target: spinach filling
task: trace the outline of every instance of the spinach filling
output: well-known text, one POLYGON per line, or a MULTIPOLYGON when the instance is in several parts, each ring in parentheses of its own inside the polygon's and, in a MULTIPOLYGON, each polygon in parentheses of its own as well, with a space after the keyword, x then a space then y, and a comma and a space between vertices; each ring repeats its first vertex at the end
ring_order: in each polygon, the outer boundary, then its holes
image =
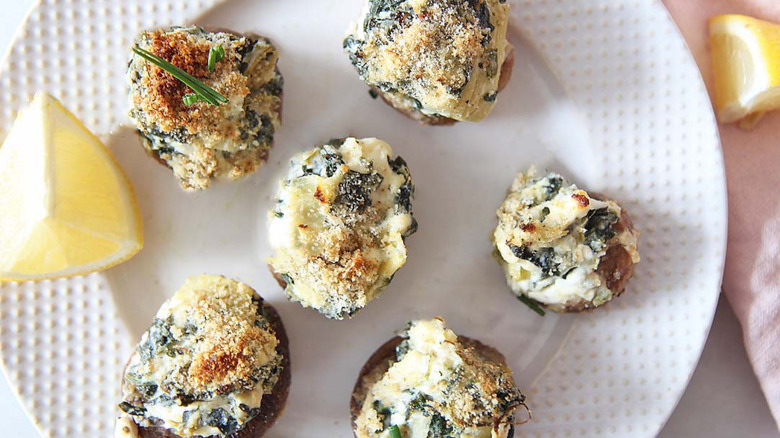
POLYGON ((170 330, 173 324, 172 317, 165 319, 155 319, 153 324, 148 331, 147 338, 138 348, 142 362, 147 362, 154 356, 161 354, 165 354, 172 357, 176 355, 174 348, 175 339, 170 330))
POLYGON ((560 274, 560 265, 555 260, 555 254, 554 249, 550 247, 542 248, 535 250, 530 249, 527 245, 519 246, 507 242, 508 247, 516 257, 529 261, 541 269, 546 277, 560 274))
POLYGON ((371 195, 381 184, 384 178, 381 174, 374 172, 365 174, 354 171, 348 171, 344 176, 338 187, 338 194, 335 200, 335 204, 343 207, 350 212, 361 212, 372 205, 371 195))
POLYGON ((217 428, 224 435, 229 435, 235 432, 239 429, 239 425, 238 421, 221 408, 217 408, 211 410, 205 419, 205 424, 209 426, 217 428))
POLYGON ((344 162, 341 155, 337 152, 336 148, 343 144, 344 139, 333 139, 326 145, 318 147, 314 155, 301 166, 300 173, 294 177, 312 175, 316 175, 329 178, 333 176, 344 162))
POLYGON ((613 227, 619 220, 617 215, 606 208, 593 210, 588 213, 586 222, 584 226, 585 230, 585 244, 589 246, 594 252, 601 252, 606 246, 607 242, 617 234, 613 227))

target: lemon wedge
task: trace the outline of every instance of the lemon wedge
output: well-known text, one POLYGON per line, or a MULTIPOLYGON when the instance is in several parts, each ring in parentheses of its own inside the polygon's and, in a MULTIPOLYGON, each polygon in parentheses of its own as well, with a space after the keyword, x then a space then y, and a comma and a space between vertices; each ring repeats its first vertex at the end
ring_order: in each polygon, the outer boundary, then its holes
POLYGON ((113 266, 134 256, 143 246, 142 227, 137 201, 129 181, 106 147, 54 98, 46 94, 38 94, 27 108, 20 113, 0 150, 0 280, 11 281, 35 280, 84 274, 113 266))
POLYGON ((750 120, 757 120, 761 113, 780 107, 780 25, 741 15, 721 15, 710 19, 710 38, 715 85, 715 108, 720 123, 728 123, 744 119, 751 115, 750 120))

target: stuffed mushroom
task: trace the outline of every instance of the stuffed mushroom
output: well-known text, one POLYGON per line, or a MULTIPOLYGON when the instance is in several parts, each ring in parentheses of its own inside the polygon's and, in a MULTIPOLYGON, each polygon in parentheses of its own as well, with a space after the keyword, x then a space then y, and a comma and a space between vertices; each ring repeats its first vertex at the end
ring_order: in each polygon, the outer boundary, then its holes
POLYGON ((259 438, 272 426, 285 405, 290 383, 289 347, 284 327, 277 312, 247 285, 219 276, 191 277, 159 310, 152 325, 144 335, 124 371, 120 408, 123 413, 116 423, 115 438, 154 438, 209 437, 259 438))
POLYGON ((626 211, 615 202, 598 195, 581 190, 558 174, 552 173, 539 177, 533 167, 527 172, 517 176, 498 212, 498 224, 492 237, 497 259, 505 271, 509 287, 521 300, 532 306, 541 306, 557 312, 574 312, 596 308, 622 294, 633 274, 634 266, 640 259, 637 249, 638 235, 626 211))
POLYGON ((404 239, 416 231, 417 224, 412 214, 414 187, 407 165, 401 157, 395 157, 388 143, 374 138, 359 139, 349 138, 334 141, 297 155, 292 160, 288 176, 281 182, 275 208, 269 212, 270 242, 275 254, 267 261, 290 299, 318 311, 329 318, 340 319, 353 315, 381 293, 408 258, 404 239))
POLYGON ((454 333, 441 318, 411 322, 405 332, 382 345, 365 364, 355 385, 350 403, 350 408, 354 435, 358 438, 427 437, 474 438, 505 438, 513 436, 516 407, 525 406, 525 397, 517 387, 503 355, 496 350, 477 341, 454 333))
POLYGON ((451 124, 457 121, 479 121, 486 117, 494 107, 498 92, 502 90, 510 78, 514 59, 511 46, 506 38, 509 5, 501 0, 402 0, 396 1, 368 0, 362 15, 342 44, 363 81, 389 104, 404 114, 425 124, 451 124))
POLYGON ((205 189, 216 179, 225 178, 235 180, 251 173, 264 164, 281 121, 283 79, 277 67, 278 52, 268 39, 253 35, 240 35, 224 31, 210 32, 200 27, 173 27, 140 33, 135 42, 135 50, 141 49, 181 69, 224 97, 225 101, 209 102, 181 80, 135 51, 130 61, 127 75, 129 86, 130 115, 143 139, 147 152, 172 170, 182 188, 189 191, 205 189))

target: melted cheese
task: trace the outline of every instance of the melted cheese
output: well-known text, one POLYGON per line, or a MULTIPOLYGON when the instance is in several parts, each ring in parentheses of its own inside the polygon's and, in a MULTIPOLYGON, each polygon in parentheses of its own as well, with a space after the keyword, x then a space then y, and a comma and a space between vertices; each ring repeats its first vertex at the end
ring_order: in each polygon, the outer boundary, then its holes
POLYGON ((217 276, 190 277, 183 287, 162 305, 156 316, 155 323, 145 334, 126 368, 122 388, 124 401, 120 406, 126 414, 117 421, 116 437, 134 437, 137 433, 136 424, 147 427, 161 426, 183 437, 220 435, 232 429, 238 430, 255 416, 261 406, 263 395, 270 392, 278 379, 282 357, 277 351, 278 340, 258 306, 263 306, 253 290, 244 284, 217 276))
POLYGON ((406 0, 383 6, 378 2, 369 2, 345 41, 345 47, 364 81, 382 90, 393 106, 404 108, 416 108, 428 115, 448 117, 457 120, 479 121, 490 113, 495 103, 501 67, 505 61, 509 46, 506 37, 509 6, 497 0, 485 0, 474 6, 466 2, 450 0, 406 0))
POLYGON ((453 332, 447 329, 443 320, 415 321, 404 335, 408 339, 399 347, 400 357, 369 390, 356 423, 357 438, 388 437, 390 425, 398 426, 404 437, 417 437, 440 436, 445 429, 450 437, 507 437, 514 409, 523 403, 524 398, 513 382, 511 371, 507 366, 484 359, 472 349, 464 347, 453 332))
POLYGON ((405 162, 393 158, 390 146, 381 140, 348 138, 335 145, 327 145, 299 154, 293 158, 289 175, 280 184, 277 207, 269 213, 270 242, 276 254, 267 261, 288 282, 286 292, 290 298, 329 317, 339 319, 353 314, 377 296, 390 281, 393 275, 406 261, 405 237, 414 232, 416 225, 411 212, 411 197, 414 189, 405 162))
POLYGON ((531 168, 528 173, 518 175, 497 214, 499 221, 492 238, 500 262, 505 270, 509 285, 514 292, 545 304, 562 305, 583 300, 597 306, 611 299, 612 293, 596 271, 607 248, 607 242, 617 238, 637 263, 640 259, 636 250, 636 236, 632 230, 626 229, 619 233, 612 229, 621 216, 621 209, 614 201, 603 201, 592 198, 588 193, 567 182, 559 175, 552 173, 537 179, 535 169, 531 168), (601 234, 594 228, 602 224, 606 228, 601 234))

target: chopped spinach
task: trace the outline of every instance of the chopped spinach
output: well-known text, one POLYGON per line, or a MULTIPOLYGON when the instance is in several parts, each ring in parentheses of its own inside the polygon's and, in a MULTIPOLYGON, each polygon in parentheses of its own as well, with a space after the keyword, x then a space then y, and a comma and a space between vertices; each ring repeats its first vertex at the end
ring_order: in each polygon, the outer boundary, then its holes
POLYGON ((481 28, 485 29, 489 29, 490 32, 486 32, 481 42, 482 46, 487 46, 491 41, 492 37, 491 35, 494 28, 490 20, 490 12, 487 1, 481 0, 469 0, 469 4, 474 10, 478 21, 481 28))
POLYGON ((403 358, 409 350, 409 348, 410 348, 408 339, 405 339, 397 345, 395 349, 396 359, 396 361, 399 361, 403 359, 403 358))
POLYGON ((550 213, 550 209, 547 207, 543 207, 541 211, 540 218, 540 222, 544 222, 544 221, 549 214, 550 213))
POLYGON ((559 275, 559 265, 555 262, 554 257, 555 256, 554 249, 550 247, 541 248, 537 250, 532 250, 527 246, 524 245, 521 247, 508 242, 508 247, 516 257, 529 261, 540 268, 541 268, 545 276, 559 275))
POLYGON ((443 416, 437 412, 434 412, 432 416, 427 437, 430 438, 454 438, 452 434, 454 432, 453 428, 443 416))
POLYGON ((256 416, 262 410, 259 408, 251 408, 247 405, 243 403, 239 403, 239 409, 244 412, 247 413, 250 418, 252 418, 256 416))
POLYGON ((485 94, 483 97, 483 99, 487 102, 494 102, 497 98, 497 96, 498 92, 496 91, 492 92, 490 92, 485 94))
POLYGON ((209 426, 217 428, 224 435, 228 435, 233 433, 239 429, 239 425, 236 419, 231 416, 222 408, 218 408, 211 410, 205 419, 205 424, 209 426))
POLYGON ((279 96, 282 94, 284 83, 283 77, 281 75, 277 75, 277 76, 262 87, 269 94, 275 96, 279 96))
POLYGON ((399 156, 391 160, 388 156, 388 163, 394 172, 397 173, 404 174, 404 175, 408 174, 408 166, 406 162, 402 157, 399 156))
POLYGON ((260 143, 265 144, 269 144, 273 139, 275 132, 275 128, 270 117, 266 114, 261 114, 260 117, 261 126, 257 134, 257 138, 260 143))
POLYGON ((153 324, 148 331, 145 341, 139 345, 138 350, 142 361, 146 362, 152 357, 160 353, 173 354, 172 344, 175 340, 170 331, 173 322, 171 317, 164 320, 159 318, 155 319, 153 324))
POLYGON ((587 220, 584 226, 585 230, 585 242, 593 251, 598 252, 603 250, 606 246, 606 242, 616 235, 613 225, 619 221, 617 215, 609 211, 607 207, 595 210, 592 210, 588 213, 587 220))
POLYGON ((382 174, 376 173, 363 174, 355 171, 349 171, 338 185, 338 193, 335 202, 336 205, 340 205, 352 212, 360 212, 372 205, 371 193, 379 187, 383 180, 382 174))
POLYGON ((410 403, 410 409, 413 411, 425 411, 431 398, 427 395, 423 393, 419 393, 410 403))
POLYGON ((239 70, 241 73, 245 73, 249 65, 247 61, 247 55, 254 50, 258 40, 251 38, 246 38, 244 44, 237 49, 237 53, 239 61, 239 70))
MULTIPOLYGON (((388 158, 388 162, 393 171, 398 174, 403 175, 405 179, 404 184, 399 189, 395 199, 395 204, 404 211, 409 212, 413 211, 411 203, 414 196, 415 188, 412 182, 410 173, 407 164, 403 158, 399 156, 392 160, 388 158)), ((414 231, 408 232, 408 236, 414 233, 414 231)), ((416 232, 416 222, 413 227, 416 232)))
POLYGON ((158 385, 149 381, 145 383, 137 384, 136 389, 147 399, 155 395, 156 391, 157 393, 158 385))
POLYGON ((484 58, 485 58, 484 62, 486 73, 487 78, 492 78, 497 75, 499 70, 498 59, 498 53, 496 49, 485 51, 484 58))
POLYGON ((344 163, 341 155, 338 153, 337 148, 342 145, 345 139, 333 139, 324 145, 319 147, 314 155, 305 163, 301 166, 301 174, 297 176, 316 175, 330 178, 335 174, 340 166, 344 163))
POLYGON ((419 227, 418 220, 417 222, 416 218, 412 217, 412 223, 409 228, 409 229, 405 231, 402 235, 403 238, 406 238, 417 232, 419 227))
POLYGON ((411 201, 413 197, 415 188, 413 184, 403 184, 399 189, 395 199, 395 204, 399 206, 403 211, 410 212, 412 207, 411 205, 411 201))
POLYGON ((119 407, 121 410, 129 415, 138 416, 144 416, 146 412, 146 409, 142 407, 138 407, 124 401, 119 404, 119 407))
POLYGON ((563 181, 562 177, 558 176, 551 176, 547 178, 547 183, 545 186, 545 192, 548 200, 551 199, 558 194, 563 185, 563 181))
POLYGON ((507 381, 507 376, 501 375, 499 379, 498 389, 496 391, 495 396, 502 405, 505 411, 509 411, 516 407, 525 402, 526 398, 512 382, 507 381))
POLYGON ((384 405, 378 400, 374 400, 373 405, 374 410, 376 411, 379 418, 382 423, 382 428, 376 432, 379 432, 390 427, 390 419, 392 412, 390 408, 384 405))

